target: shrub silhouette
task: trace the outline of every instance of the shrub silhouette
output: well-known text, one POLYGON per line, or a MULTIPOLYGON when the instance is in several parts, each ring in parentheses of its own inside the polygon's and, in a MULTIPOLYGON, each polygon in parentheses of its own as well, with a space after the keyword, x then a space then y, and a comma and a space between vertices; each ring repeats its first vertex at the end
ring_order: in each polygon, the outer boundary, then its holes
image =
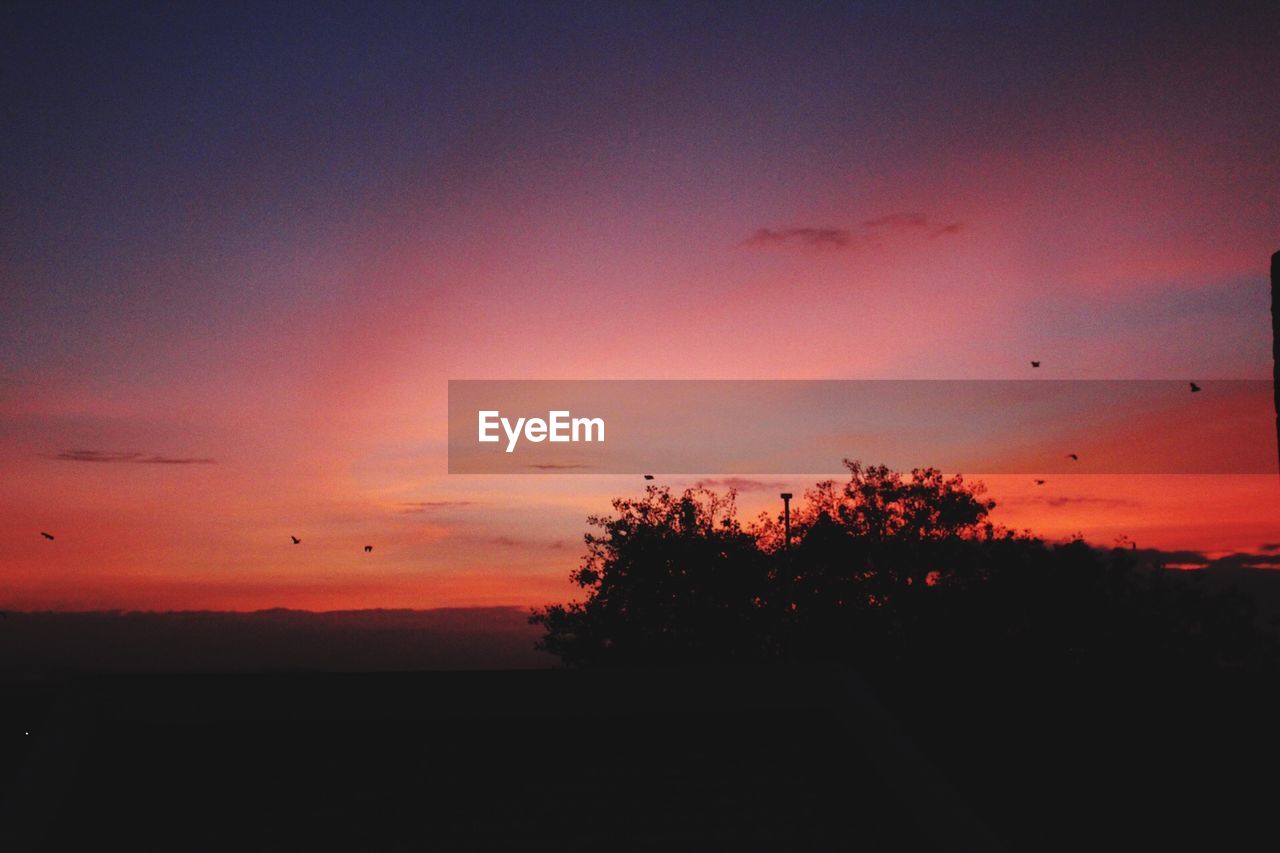
POLYGON ((733 494, 723 497, 698 488, 674 496, 667 487, 649 486, 644 498, 614 500, 615 517, 593 516, 588 522, 604 532, 586 535, 587 555, 570 579, 591 593, 584 603, 551 606, 532 617, 548 629, 541 646, 571 664, 625 664, 746 659, 759 657, 754 643, 766 627, 758 596, 770 586, 768 556, 737 520, 733 494))
POLYGON ((992 524, 984 486, 926 468, 902 473, 847 460, 848 482, 823 481, 808 491, 793 517, 792 547, 787 548, 780 519, 764 517, 745 527, 738 519, 733 491, 723 497, 700 487, 674 495, 668 487, 649 486, 642 498, 614 500, 615 515, 588 518, 598 532, 586 534, 587 555, 570 578, 587 592, 584 601, 545 607, 530 616, 546 630, 539 646, 573 667, 840 660, 871 670, 901 666, 1153 668, 1273 663, 1273 640, 1256 629, 1251 601, 1235 594, 1209 595, 1188 579, 1127 549, 1100 550, 1079 539, 1058 545, 992 524))

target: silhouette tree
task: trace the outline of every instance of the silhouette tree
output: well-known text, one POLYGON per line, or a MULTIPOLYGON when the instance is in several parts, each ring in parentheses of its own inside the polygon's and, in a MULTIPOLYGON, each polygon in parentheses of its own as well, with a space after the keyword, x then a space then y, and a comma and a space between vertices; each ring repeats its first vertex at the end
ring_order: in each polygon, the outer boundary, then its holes
POLYGON ((901 473, 848 460, 849 481, 817 483, 793 516, 793 543, 786 549, 781 519, 764 517, 746 528, 737 519, 734 492, 722 497, 701 488, 674 495, 669 488, 650 486, 642 498, 615 500, 615 515, 588 519, 600 532, 586 535, 587 555, 571 579, 586 591, 586 600, 535 610, 530 619, 546 629, 539 646, 575 666, 722 662, 838 660, 881 673, 904 665, 925 668, 1172 667, 1274 663, 1275 644, 1257 628, 1249 600, 1237 595, 1212 595, 1142 553, 1126 547, 1098 549, 1079 539, 1057 544, 994 525, 983 486, 927 468, 901 473))
POLYGON ((540 646, 571 664, 623 664, 755 659, 759 656, 762 602, 757 598, 767 587, 768 560, 751 533, 744 530, 737 519, 734 493, 722 497, 704 489, 692 489, 675 496, 668 487, 648 486, 643 498, 614 500, 614 517, 592 516, 588 522, 602 532, 586 534, 587 555, 570 579, 589 593, 585 602, 550 606, 531 617, 548 630, 540 646))
POLYGON ((965 558, 972 555, 972 543, 999 535, 987 517, 996 504, 985 498, 983 485, 967 483, 962 476, 946 478, 937 469, 916 469, 907 477, 884 466, 864 466, 860 462, 844 460, 851 477, 841 486, 828 479, 807 491, 792 521, 799 540, 789 553, 780 550, 781 536, 778 519, 762 518, 754 529, 761 547, 772 553, 776 564, 771 601, 783 602, 776 619, 782 655, 801 659, 858 658, 895 659, 903 636, 900 611, 906 598, 916 600, 944 581, 954 584, 973 572, 965 558))

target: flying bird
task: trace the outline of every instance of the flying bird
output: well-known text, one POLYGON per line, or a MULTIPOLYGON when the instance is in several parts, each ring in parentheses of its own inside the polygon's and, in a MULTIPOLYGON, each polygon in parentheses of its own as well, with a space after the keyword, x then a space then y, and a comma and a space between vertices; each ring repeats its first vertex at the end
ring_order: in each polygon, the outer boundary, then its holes
POLYGON ((1079 456, 1075 453, 1070 453, 1065 456, 1074 461, 1079 461, 1079 456))
POLYGON ((1190 392, 1195 393, 1201 391, 1201 387, 1197 384, 1193 382, 1190 382, 1190 392))
POLYGON ((292 535, 290 537, 292 541, 292 544, 300 544, 301 540, 297 537, 292 535))
POLYGON ((365 553, 369 553, 373 550, 373 546, 369 545, 365 545, 364 547, 364 551, 365 553))
POLYGON ((1034 368, 1039 368, 1041 364, 1041 362, 1037 360, 1033 360, 1030 365, 1034 368))
POLYGON ((654 475, 650 474, 645 474, 644 477, 645 480, 652 480, 654 479, 654 475))
POLYGON ((1035 479, 1034 482, 1037 485, 1044 485, 1046 481, 1043 479, 1035 479))
POLYGON ((42 531, 40 535, 46 539, 51 541, 55 539, 54 535, 42 531))

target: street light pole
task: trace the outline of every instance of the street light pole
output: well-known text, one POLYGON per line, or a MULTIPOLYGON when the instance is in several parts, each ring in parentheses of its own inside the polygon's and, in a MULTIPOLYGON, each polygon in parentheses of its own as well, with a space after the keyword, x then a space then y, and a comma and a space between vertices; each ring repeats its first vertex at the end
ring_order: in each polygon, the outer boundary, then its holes
POLYGON ((794 493, 781 493, 780 497, 784 500, 784 526, 785 532, 784 549, 789 550, 791 542, 791 533, 790 510, 789 505, 794 493))

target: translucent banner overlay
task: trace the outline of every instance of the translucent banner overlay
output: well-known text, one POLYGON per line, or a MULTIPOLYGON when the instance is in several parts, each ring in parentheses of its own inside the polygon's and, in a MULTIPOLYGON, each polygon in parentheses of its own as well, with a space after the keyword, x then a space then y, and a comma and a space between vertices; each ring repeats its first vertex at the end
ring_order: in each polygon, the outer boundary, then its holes
POLYGON ((454 380, 449 382, 449 472, 464 474, 840 474, 844 457, 904 469, 931 466, 950 472, 1029 474, 1074 473, 1121 474, 1264 474, 1278 471, 1272 383, 1260 380, 1089 380, 454 380))

